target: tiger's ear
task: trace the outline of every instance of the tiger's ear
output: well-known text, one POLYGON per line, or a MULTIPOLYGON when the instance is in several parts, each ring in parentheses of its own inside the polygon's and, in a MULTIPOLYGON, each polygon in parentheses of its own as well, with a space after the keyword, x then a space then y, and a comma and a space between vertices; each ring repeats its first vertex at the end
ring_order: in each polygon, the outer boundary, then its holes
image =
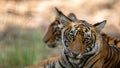
POLYGON ((68 16, 68 18, 72 20, 73 22, 78 20, 77 19, 77 18, 75 14, 73 13, 69 13, 68 16))
POLYGON ((101 31, 104 27, 107 21, 105 20, 101 22, 99 22, 93 25, 98 33, 102 32, 101 31))
POLYGON ((61 23, 66 26, 67 25, 71 22, 73 21, 71 20, 66 16, 61 12, 63 11, 58 10, 60 9, 55 8, 55 11, 57 15, 57 18, 60 22, 61 23))

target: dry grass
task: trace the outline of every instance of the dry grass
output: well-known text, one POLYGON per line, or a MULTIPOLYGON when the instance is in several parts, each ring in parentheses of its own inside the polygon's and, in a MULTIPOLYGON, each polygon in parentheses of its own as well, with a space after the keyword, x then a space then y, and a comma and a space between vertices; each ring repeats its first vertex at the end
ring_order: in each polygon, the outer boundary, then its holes
POLYGON ((12 27, 10 26, 8 30, 7 30, 2 34, 0 36, 1 40, 0 41, 0 49, 1 47, 0 51, 1 49, 0 54, 0 66, 2 66, 2 68, 21 68, 25 66, 28 66, 37 62, 42 59, 46 58, 50 55, 46 53, 49 52, 50 52, 49 49, 46 48, 45 45, 42 40, 39 30, 35 29, 24 30, 19 27, 12 26, 12 27))

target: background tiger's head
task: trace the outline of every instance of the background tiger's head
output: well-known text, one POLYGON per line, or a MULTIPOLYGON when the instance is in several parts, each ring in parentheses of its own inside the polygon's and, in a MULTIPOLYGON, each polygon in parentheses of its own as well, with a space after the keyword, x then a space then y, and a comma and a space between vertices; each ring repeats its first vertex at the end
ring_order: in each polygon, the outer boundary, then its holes
POLYGON ((66 26, 66 23, 69 22, 69 20, 72 21, 76 21, 77 19, 74 13, 70 13, 69 12, 68 17, 64 15, 61 11, 56 8, 55 7, 56 15, 56 19, 52 22, 48 28, 48 30, 43 39, 44 41, 47 45, 49 47, 53 48, 59 45, 61 45, 61 31, 64 26, 66 26), (66 22, 64 20, 64 19, 68 21, 66 22), (65 23, 63 23, 64 21, 65 23))
POLYGON ((77 23, 77 24, 71 22, 69 25, 62 30, 62 39, 63 45, 64 45, 66 50, 70 57, 76 58, 76 59, 84 57, 85 59, 85 57, 87 58, 95 54, 99 50, 99 46, 101 43, 102 38, 101 37, 100 33, 101 31, 104 27, 106 23, 106 21, 104 21, 97 23, 93 25, 88 23, 83 23, 81 20, 81 23, 77 23))

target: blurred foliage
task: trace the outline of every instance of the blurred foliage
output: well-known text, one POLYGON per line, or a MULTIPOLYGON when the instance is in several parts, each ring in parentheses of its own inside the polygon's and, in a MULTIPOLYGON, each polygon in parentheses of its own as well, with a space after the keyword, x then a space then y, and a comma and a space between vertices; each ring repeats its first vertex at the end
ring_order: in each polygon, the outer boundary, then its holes
POLYGON ((47 55, 45 57, 45 53, 49 50, 46 50, 46 47, 44 45, 46 44, 44 44, 40 35, 40 31, 36 29, 32 29, 24 30, 17 27, 15 27, 12 29, 8 28, 10 29, 6 31, 8 32, 3 33, 3 35, 0 35, 5 37, 1 37, 2 39, 0 42, 0 48, 4 48, 2 50, 2 52, 0 52, 0 68, 2 67, 9 68, 19 68, 19 67, 21 68, 25 66, 29 66, 29 65, 33 64, 39 60, 46 57, 47 55), (44 57, 43 55, 44 53, 44 57), (5 34, 6 33, 8 34, 5 34))

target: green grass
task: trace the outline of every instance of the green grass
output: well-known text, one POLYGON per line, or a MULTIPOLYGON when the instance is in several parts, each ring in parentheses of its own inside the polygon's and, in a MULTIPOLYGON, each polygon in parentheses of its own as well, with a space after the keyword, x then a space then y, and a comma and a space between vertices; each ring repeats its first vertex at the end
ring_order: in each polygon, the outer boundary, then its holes
POLYGON ((0 54, 0 66, 7 68, 21 68, 25 66, 28 66, 35 63, 41 59, 45 58, 46 57, 48 56, 43 54, 47 53, 47 51, 50 51, 46 49, 45 45, 42 40, 40 33, 40 31, 36 29, 28 30, 22 30, 18 28, 18 29, 13 30, 7 33, 9 34, 1 41, 0 42, 0 46, 4 47, 3 51, 0 54))

